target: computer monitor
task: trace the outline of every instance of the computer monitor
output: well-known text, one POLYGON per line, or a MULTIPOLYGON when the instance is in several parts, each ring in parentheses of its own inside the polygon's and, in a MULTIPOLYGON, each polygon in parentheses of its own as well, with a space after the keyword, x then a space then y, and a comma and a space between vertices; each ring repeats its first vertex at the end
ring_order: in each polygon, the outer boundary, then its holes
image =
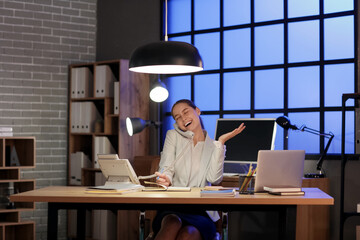
POLYGON ((276 119, 268 118, 254 118, 232 119, 227 119, 221 118, 217 120, 215 135, 215 141, 223 134, 232 131, 242 123, 244 123, 246 127, 244 131, 239 134, 225 143, 226 147, 226 153, 225 162, 231 162, 254 163, 257 161, 258 150, 274 150, 274 145, 276 133, 276 119))

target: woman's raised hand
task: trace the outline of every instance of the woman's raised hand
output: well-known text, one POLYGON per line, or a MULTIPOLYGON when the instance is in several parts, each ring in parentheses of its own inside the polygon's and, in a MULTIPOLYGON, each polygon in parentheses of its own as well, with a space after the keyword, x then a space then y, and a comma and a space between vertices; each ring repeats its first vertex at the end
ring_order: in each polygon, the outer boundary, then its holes
POLYGON ((238 128, 237 128, 230 132, 224 134, 219 137, 218 141, 222 143, 223 144, 225 144, 225 142, 234 137, 243 131, 246 127, 244 124, 245 123, 241 123, 238 128))

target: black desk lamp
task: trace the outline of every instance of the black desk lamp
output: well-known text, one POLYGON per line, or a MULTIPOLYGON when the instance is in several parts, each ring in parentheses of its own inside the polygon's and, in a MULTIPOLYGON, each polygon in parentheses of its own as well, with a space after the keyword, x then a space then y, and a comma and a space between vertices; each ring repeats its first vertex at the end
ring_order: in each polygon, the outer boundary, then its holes
POLYGON ((153 125, 157 128, 161 125, 161 123, 148 120, 144 120, 140 118, 131 118, 127 117, 126 120, 126 125, 128 133, 131 137, 134 134, 141 132, 142 130, 148 126, 153 125))
POLYGON ((295 130, 299 130, 303 132, 307 132, 320 136, 322 136, 329 139, 326 146, 317 163, 317 169, 320 173, 309 173, 304 175, 305 177, 310 178, 323 178, 326 176, 325 175, 322 170, 322 165, 324 158, 326 155, 330 145, 334 136, 334 134, 330 132, 328 133, 323 133, 317 130, 312 129, 307 127, 303 124, 299 129, 296 125, 292 125, 289 118, 285 116, 281 116, 276 119, 277 124, 286 130, 290 129, 295 130))

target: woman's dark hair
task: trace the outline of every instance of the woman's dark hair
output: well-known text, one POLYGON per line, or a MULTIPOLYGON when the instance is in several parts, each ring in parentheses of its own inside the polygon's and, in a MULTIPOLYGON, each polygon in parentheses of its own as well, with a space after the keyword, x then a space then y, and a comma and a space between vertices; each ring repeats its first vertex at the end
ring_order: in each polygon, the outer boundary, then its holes
MULTIPOLYGON (((191 100, 187 99, 181 99, 179 100, 173 104, 171 111, 171 114, 174 119, 173 112, 173 110, 176 105, 182 103, 184 103, 191 107, 191 108, 196 109, 197 107, 191 100)), ((200 122, 202 129, 204 129, 204 125, 202 120, 200 116, 199 115, 200 122)))

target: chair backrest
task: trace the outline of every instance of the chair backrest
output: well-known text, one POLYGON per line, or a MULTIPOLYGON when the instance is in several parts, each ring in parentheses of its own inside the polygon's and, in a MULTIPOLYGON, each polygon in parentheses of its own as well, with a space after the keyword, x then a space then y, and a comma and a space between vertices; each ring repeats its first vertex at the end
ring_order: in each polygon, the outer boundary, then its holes
POLYGON ((145 176, 153 174, 156 171, 158 171, 159 161, 160 163, 160 156, 156 155, 148 155, 146 156, 135 156, 134 159, 133 164, 132 164, 135 171, 138 176, 145 176))

